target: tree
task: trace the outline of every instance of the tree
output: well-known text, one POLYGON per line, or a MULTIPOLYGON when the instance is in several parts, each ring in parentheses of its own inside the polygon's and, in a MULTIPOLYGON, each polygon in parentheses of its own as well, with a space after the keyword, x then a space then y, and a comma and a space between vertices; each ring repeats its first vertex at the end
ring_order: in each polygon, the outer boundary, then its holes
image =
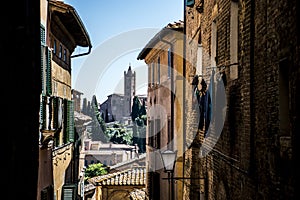
POLYGON ((93 95, 92 100, 92 110, 93 108, 94 115, 99 123, 101 128, 104 134, 105 130, 106 132, 106 127, 104 119, 101 116, 101 114, 98 107, 98 103, 95 95, 93 95))
POLYGON ((110 138, 109 141, 113 143, 120 144, 125 144, 132 145, 132 132, 128 130, 126 130, 122 124, 114 124, 113 127, 108 127, 106 130, 106 135, 110 138))
POLYGON ((108 169, 104 164, 100 163, 96 163, 88 165, 85 171, 85 183, 87 183, 87 180, 90 178, 96 177, 97 176, 104 175, 108 173, 108 169))
POLYGON ((145 104, 145 102, 144 100, 142 106, 139 99, 137 96, 134 96, 133 101, 131 117, 133 122, 133 144, 137 144, 139 148, 140 152, 145 152, 146 149, 145 148, 146 139, 144 135, 145 135, 145 129, 144 127, 147 123, 147 116, 145 104))
POLYGON ((92 130, 91 137, 93 141, 98 141, 107 142, 107 135, 105 135, 106 131, 106 125, 100 111, 98 107, 98 103, 95 95, 94 94, 92 99, 91 106, 91 113, 93 114, 89 115, 92 117, 92 122, 91 127, 92 125, 92 130))

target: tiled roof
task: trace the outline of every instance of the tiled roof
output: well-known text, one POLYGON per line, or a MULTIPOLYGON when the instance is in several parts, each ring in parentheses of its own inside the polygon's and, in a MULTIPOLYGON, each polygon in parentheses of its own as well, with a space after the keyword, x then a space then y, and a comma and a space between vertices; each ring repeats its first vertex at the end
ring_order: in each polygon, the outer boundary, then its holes
POLYGON ((137 185, 135 186, 141 185, 145 185, 146 181, 146 168, 144 167, 134 167, 134 168, 108 174, 100 176, 94 177, 88 180, 91 183, 95 185, 137 185))
POLYGON ((167 24, 163 29, 156 34, 146 45, 139 54, 137 58, 139 60, 140 60, 144 59, 151 49, 154 48, 157 43, 165 36, 169 34, 174 33, 174 31, 183 32, 184 26, 184 22, 181 20, 179 20, 179 21, 167 24))
POLYGON ((89 183, 90 184, 85 184, 84 187, 84 191, 87 192, 95 189, 95 186, 93 184, 89 183))
POLYGON ((179 28, 183 28, 184 24, 185 23, 181 20, 178 21, 173 23, 169 23, 165 28, 169 28, 174 29, 179 28))

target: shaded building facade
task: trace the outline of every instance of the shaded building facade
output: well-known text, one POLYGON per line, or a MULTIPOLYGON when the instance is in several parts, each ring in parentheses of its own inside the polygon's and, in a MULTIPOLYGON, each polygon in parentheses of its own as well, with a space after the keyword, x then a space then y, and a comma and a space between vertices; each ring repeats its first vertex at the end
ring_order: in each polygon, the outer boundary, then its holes
POLYGON ((282 1, 273 2, 248 0, 234 1, 217 1, 196 0, 186 2, 185 13, 186 31, 185 51, 187 80, 186 89, 186 111, 191 114, 185 116, 186 137, 187 141, 191 141, 185 152, 184 165, 185 177, 193 178, 185 182, 184 193, 184 199, 297 199, 295 190, 296 164, 299 139, 297 135, 299 131, 299 99, 299 23, 299 3, 295 1, 288 2, 282 1), (199 88, 202 78, 206 81, 208 86, 213 85, 211 94, 213 116, 207 134, 205 128, 199 130, 199 112, 194 108, 193 93, 193 79, 199 74, 199 88), (218 88, 218 84, 221 79, 223 89, 218 88))

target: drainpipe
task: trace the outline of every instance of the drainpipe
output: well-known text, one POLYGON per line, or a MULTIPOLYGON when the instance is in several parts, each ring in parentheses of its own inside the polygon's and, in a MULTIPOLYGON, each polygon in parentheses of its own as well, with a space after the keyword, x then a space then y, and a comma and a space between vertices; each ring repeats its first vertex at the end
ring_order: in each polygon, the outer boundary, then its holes
MULTIPOLYGON (((163 39, 159 33, 159 39, 160 41, 165 43, 169 45, 170 45, 171 51, 171 64, 170 62, 171 68, 171 72, 170 76, 171 80, 171 123, 171 135, 174 137, 172 138, 173 140, 175 136, 174 135, 174 98, 175 98, 173 93, 174 89, 174 67, 173 63, 174 54, 173 52, 174 48, 172 43, 168 41, 163 39)), ((171 199, 174 199, 174 185, 173 180, 168 180, 171 181, 171 199)), ((173 144, 172 147, 174 148, 173 144)))
MULTIPOLYGON (((184 0, 183 11, 183 19, 184 23, 183 34, 183 72, 183 109, 182 107, 183 113, 186 113, 186 74, 186 0, 184 0)), ((186 124, 186 117, 184 114, 183 119, 183 142, 182 146, 183 156, 182 154, 183 162, 183 166, 182 177, 185 177, 184 170, 185 172, 185 164, 184 164, 186 159, 185 159, 186 141, 186 128, 185 130, 186 124)), ((182 191, 184 190, 185 185, 184 183, 182 187, 182 191)), ((183 197, 183 193, 182 192, 182 197, 183 197)))
POLYGON ((90 44, 89 47, 88 52, 84 53, 76 54, 71 56, 71 58, 75 58, 76 57, 88 55, 91 51, 92 46, 90 44))
POLYGON ((173 63, 174 54, 173 52, 174 48, 172 43, 168 41, 163 39, 162 37, 161 39, 161 35, 159 35, 159 39, 160 41, 165 43, 169 45, 170 45, 171 51, 171 63, 170 63, 172 68, 171 71, 170 77, 171 79, 171 134, 174 138, 174 93, 173 95, 174 87, 174 65, 173 67, 174 61, 173 63))

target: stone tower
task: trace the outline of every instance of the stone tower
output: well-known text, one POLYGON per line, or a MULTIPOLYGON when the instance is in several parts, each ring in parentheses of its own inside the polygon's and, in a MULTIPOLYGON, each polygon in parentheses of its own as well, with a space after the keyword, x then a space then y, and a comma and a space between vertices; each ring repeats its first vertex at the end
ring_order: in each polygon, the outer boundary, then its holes
POLYGON ((125 115, 130 116, 131 112, 132 101, 136 91, 136 73, 131 69, 131 65, 130 63, 127 71, 128 72, 124 71, 124 95, 125 105, 124 107, 125 115))

